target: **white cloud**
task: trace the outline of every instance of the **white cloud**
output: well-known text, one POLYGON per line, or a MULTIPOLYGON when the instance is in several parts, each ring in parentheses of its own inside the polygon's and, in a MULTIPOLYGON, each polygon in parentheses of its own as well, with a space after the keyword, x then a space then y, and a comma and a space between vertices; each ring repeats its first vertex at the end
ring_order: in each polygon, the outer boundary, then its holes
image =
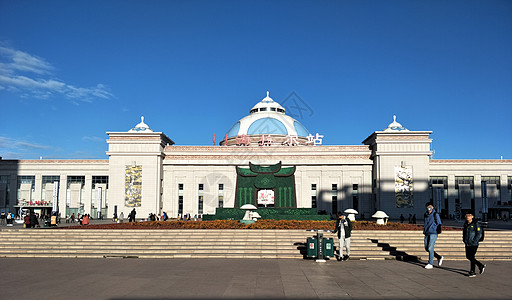
POLYGON ((8 62, 4 63, 0 63, 0 67, 5 71, 9 72, 18 71, 23 71, 30 72, 38 74, 50 74, 54 68, 47 62, 45 60, 21 51, 4 47, 0 47, 0 57, 7 58, 8 62))
POLYGON ((61 95, 71 100, 91 101, 96 98, 109 99, 114 96, 105 85, 101 84, 90 87, 77 87, 59 80, 52 79, 51 77, 54 67, 43 59, 18 50, 0 46, 0 90, 6 90, 11 92, 20 94, 22 98, 29 98, 48 99, 56 95, 61 95))
POLYGON ((17 159, 24 156, 28 154, 32 154, 40 152, 41 150, 45 150, 52 149, 50 146, 33 143, 22 140, 16 139, 0 136, 0 153, 3 158, 8 159, 17 159))

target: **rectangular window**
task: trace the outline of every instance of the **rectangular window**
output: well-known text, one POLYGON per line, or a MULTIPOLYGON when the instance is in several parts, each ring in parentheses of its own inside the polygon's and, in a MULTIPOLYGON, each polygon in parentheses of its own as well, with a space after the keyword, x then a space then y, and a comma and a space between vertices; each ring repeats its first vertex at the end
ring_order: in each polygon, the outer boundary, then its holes
POLYGON ((92 188, 94 189, 96 184, 106 184, 106 188, 108 189, 109 180, 109 176, 92 176, 92 188))
POLYGON ((311 184, 311 207, 313 208, 317 208, 317 184, 311 184))
POLYGON ((204 199, 202 195, 201 195, 199 196, 198 197, 198 214, 203 214, 203 199, 204 199))
POLYGON ((52 184, 56 181, 60 182, 60 176, 56 175, 58 176, 42 176, 42 182, 43 190, 47 183, 51 183, 52 184))
POLYGON ((473 176, 456 176, 455 179, 455 188, 458 189, 460 183, 461 184, 469 184, 471 189, 475 188, 474 187, 474 181, 473 176))
POLYGON ((104 185, 104 191, 102 191, 102 210, 108 208, 108 199, 107 201, 108 196, 109 180, 109 176, 92 176, 91 197, 91 204, 92 208, 99 209, 97 208, 98 202, 98 186, 96 185, 104 185))
POLYGON ((481 178, 481 182, 485 182, 484 181, 488 184, 495 184, 498 189, 500 188, 500 177, 498 176, 482 176, 481 178))
POLYGON ((219 191, 222 191, 224 186, 223 184, 219 184, 219 191))
POLYGON ((178 190, 183 190, 183 184, 178 184, 178 190))
POLYGON ((475 209, 474 188, 474 176, 455 176, 455 194, 457 198, 455 200, 455 207, 456 205, 455 211, 457 219, 462 219, 467 211, 473 211, 473 213, 475 209))
POLYGON ((9 176, 7 175, 0 175, 0 184, 8 184, 9 182, 9 176))
POLYGON ((202 191, 204 189, 204 185, 203 184, 199 184, 198 186, 198 190, 202 191))
POLYGON ((431 176, 430 179, 430 185, 435 185, 433 184, 440 185, 442 185, 441 184, 446 187, 447 187, 447 177, 445 176, 431 176))
POLYGON ((333 215, 334 214, 336 214, 338 210, 337 197, 337 184, 332 184, 332 199, 331 201, 332 207, 331 207, 333 215))
POLYGON ((508 205, 512 205, 512 177, 508 177, 508 195, 509 193, 508 202, 509 200, 508 205))
POLYGON ((60 176, 42 176, 42 181, 41 200, 43 205, 48 205, 51 203, 49 202, 53 200, 53 186, 54 182, 59 182, 60 184, 60 176), (48 188, 49 190, 46 189, 48 188))
POLYGON ((183 196, 180 195, 178 199, 178 213, 179 215, 183 216, 183 196))
POLYGON ((223 200, 224 196, 218 196, 218 206, 219 208, 223 208, 223 200))
POLYGON ((482 176, 481 179, 482 186, 485 181, 486 185, 486 193, 489 205, 490 206, 501 205, 501 199, 500 186, 501 188, 500 180, 500 176, 482 176))
POLYGON ((85 176, 68 176, 67 179, 67 184, 68 190, 71 184, 80 183, 82 184, 82 188, 85 183, 85 176))
POLYGON ((446 217, 448 213, 448 177, 444 176, 431 176, 429 179, 429 187, 430 201, 433 202, 439 212, 443 214, 443 217, 446 217))
POLYGON ((359 210, 358 205, 358 201, 359 197, 358 192, 358 184, 353 184, 352 194, 353 202, 352 208, 356 210, 359 210))
MULTIPOLYGON (((3 206, 9 206, 10 203, 9 198, 10 191, 9 176, 7 175, 0 175, 0 186, 1 186, 5 187, 5 191, 0 195, 0 205, 3 206), (2 203, 6 203, 3 205, 2 204, 2 203), (4 200, 1 199, 3 198, 4 200)), ((0 188, 0 192, 2 189, 3 188, 0 188)))
POLYGON ((17 181, 17 194, 18 204, 21 200, 23 203, 23 205, 31 205, 34 203, 30 203, 34 200, 35 184, 35 176, 18 176, 17 181))
POLYGON ((22 184, 30 184, 32 187, 33 190, 35 186, 35 176, 18 176, 18 189, 20 188, 22 184))

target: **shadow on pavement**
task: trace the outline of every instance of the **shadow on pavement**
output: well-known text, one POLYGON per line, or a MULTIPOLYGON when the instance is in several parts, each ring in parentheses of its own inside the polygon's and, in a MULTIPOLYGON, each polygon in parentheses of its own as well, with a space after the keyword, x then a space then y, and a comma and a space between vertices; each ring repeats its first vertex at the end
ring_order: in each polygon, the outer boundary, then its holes
POLYGON ((386 251, 390 253, 390 255, 395 256, 395 259, 401 261, 410 262, 419 262, 420 258, 416 256, 407 254, 406 252, 398 250, 396 247, 394 247, 387 243, 381 243, 376 239, 369 239, 374 243, 376 243, 378 247, 381 247, 383 251, 386 251))

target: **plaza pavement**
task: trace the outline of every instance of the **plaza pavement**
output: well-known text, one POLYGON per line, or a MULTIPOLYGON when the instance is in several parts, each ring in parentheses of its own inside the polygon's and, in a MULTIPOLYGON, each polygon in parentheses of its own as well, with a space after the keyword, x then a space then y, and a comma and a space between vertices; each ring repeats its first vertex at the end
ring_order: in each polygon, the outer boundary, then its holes
POLYGON ((318 263, 313 260, 275 259, 92 259, 1 258, 0 263, 0 299, 108 299, 112 300, 173 299, 510 299, 512 294, 512 262, 488 261, 485 273, 474 278, 466 277, 469 265, 468 261, 446 261, 442 267, 429 270, 423 268, 424 264, 391 260, 367 261, 352 260, 345 262, 328 261, 324 263, 318 263))

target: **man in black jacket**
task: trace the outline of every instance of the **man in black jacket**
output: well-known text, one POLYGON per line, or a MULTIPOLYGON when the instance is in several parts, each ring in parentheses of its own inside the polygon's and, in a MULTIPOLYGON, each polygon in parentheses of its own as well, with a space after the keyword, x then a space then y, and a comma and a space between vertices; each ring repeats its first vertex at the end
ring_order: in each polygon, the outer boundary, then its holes
POLYGON ((475 266, 478 265, 480 274, 483 274, 485 269, 486 265, 478 261, 475 257, 479 244, 482 234, 482 230, 481 226, 478 222, 474 217, 472 213, 467 213, 465 217, 466 217, 466 222, 464 223, 463 236, 463 241, 465 245, 465 249, 466 257, 471 263, 471 268, 468 277, 476 277, 475 266))
POLYGON ((336 226, 332 234, 337 233, 339 240, 339 252, 338 261, 344 260, 348 260, 350 256, 350 240, 352 228, 352 223, 349 219, 344 216, 342 212, 338 212, 338 218, 336 222, 336 226), (344 245, 346 248, 346 255, 343 255, 343 249, 344 245))
POLYGON ((35 228, 37 227, 35 226, 39 226, 39 224, 38 219, 34 212, 31 212, 30 215, 30 227, 35 228))

